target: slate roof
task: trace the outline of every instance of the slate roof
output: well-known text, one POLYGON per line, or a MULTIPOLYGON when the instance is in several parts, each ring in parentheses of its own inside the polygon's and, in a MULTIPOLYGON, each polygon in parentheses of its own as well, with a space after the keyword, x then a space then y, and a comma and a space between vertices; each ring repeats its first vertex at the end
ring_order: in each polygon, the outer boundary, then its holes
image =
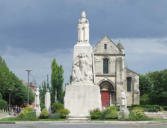
POLYGON ((119 42, 117 45, 118 48, 120 49, 124 49, 123 45, 119 42))

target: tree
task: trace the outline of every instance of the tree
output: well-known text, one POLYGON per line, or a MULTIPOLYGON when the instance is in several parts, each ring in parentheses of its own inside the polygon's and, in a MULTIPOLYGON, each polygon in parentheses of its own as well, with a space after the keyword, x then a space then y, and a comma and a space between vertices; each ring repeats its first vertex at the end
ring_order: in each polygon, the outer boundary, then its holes
POLYGON ((63 103, 64 98, 63 85, 64 80, 63 75, 64 72, 61 64, 58 68, 58 80, 57 93, 57 98, 58 102, 63 103))
POLYGON ((150 73, 148 75, 152 80, 154 85, 153 88, 153 90, 150 96, 151 98, 151 103, 154 104, 163 105, 167 105, 167 70, 161 70, 163 71, 158 71, 150 73))
MULTIPOLYGON (((2 95, 3 99, 7 101, 8 103, 9 101, 9 95, 11 95, 11 103, 14 105, 26 105, 27 99, 27 88, 23 83, 14 73, 9 70, 6 64, 5 59, 4 61, 2 57, 0 57, 0 92, 2 95)), ((34 99, 34 98, 31 88, 30 90, 30 103, 32 103, 34 99)))
POLYGON ((153 88, 153 82, 148 75, 140 75, 139 78, 139 83, 140 87, 139 85, 140 90, 140 94, 142 97, 142 95, 151 93, 153 88))
POLYGON ((147 74, 143 75, 140 75, 140 85, 141 99, 140 97, 141 101, 141 104, 152 104, 163 105, 167 105, 167 68, 166 70, 151 72, 147 74))
POLYGON ((42 86, 40 88, 40 102, 41 104, 45 104, 45 95, 47 91, 47 87, 46 82, 45 80, 42 84, 42 86))
POLYGON ((56 59, 53 59, 51 67, 52 71, 51 76, 51 86, 52 84, 51 89, 51 101, 52 105, 56 100, 59 102, 63 103, 64 96, 63 87, 64 78, 63 77, 63 73, 64 73, 62 65, 59 66, 56 61, 56 59))
POLYGON ((51 103, 53 104, 54 103, 56 99, 55 100, 55 95, 58 95, 55 93, 57 93, 58 79, 57 81, 58 77, 58 65, 56 61, 56 59, 53 59, 51 67, 52 72, 51 75, 51 103))

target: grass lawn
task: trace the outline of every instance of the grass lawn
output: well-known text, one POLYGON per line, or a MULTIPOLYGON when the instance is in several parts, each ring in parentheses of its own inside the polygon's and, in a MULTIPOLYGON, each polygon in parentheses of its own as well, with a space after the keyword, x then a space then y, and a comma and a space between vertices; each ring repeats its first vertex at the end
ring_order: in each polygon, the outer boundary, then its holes
POLYGON ((6 112, 0 111, 0 114, 7 114, 9 112, 6 112))
MULTIPOLYGON (((8 117, 6 118, 0 119, 0 122, 9 122, 22 121, 26 121, 24 120, 17 120, 16 117, 8 117)), ((37 121, 65 121, 65 119, 37 119, 39 120, 34 120, 37 121)))
MULTIPOLYGON (((6 118, 0 119, 0 122, 11 122, 22 121, 26 121, 24 120, 17 120, 16 117, 8 117, 6 118)), ((67 119, 37 119, 39 120, 34 120, 37 121, 64 121, 67 119)), ((167 121, 167 119, 157 118, 152 118, 154 119, 142 120, 143 121, 167 121)), ((119 120, 113 119, 109 120, 111 119, 105 120, 101 120, 97 119, 99 120, 89 120, 92 121, 98 121, 96 122, 101 121, 131 121, 129 120, 119 120)))
POLYGON ((90 121, 164 121, 162 120, 167 121, 167 119, 159 118, 149 118, 145 120, 130 120, 126 119, 128 120, 124 119, 106 119, 102 120, 98 119, 93 119, 91 120, 90 118, 90 121))

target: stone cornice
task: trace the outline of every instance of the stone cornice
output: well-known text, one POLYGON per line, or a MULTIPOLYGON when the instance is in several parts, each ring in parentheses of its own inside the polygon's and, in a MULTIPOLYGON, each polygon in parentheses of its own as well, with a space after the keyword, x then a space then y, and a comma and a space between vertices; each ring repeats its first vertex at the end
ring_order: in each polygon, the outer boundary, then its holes
POLYGON ((125 56, 125 54, 113 54, 101 53, 94 53, 94 56, 125 56))
POLYGON ((96 77, 115 77, 115 74, 96 74, 96 77))

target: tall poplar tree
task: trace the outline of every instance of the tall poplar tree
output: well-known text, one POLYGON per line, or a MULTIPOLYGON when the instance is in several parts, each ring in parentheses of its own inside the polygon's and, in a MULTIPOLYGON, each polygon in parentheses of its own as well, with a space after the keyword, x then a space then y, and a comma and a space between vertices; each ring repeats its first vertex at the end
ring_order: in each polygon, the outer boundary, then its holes
POLYGON ((56 94, 57 92, 57 85, 58 71, 58 65, 56 61, 56 59, 53 59, 51 67, 52 72, 51 75, 51 101, 52 105, 57 99, 55 99, 55 95, 58 95, 56 94))
POLYGON ((64 72, 61 64, 58 68, 58 80, 57 93, 57 98, 58 102, 63 103, 64 95, 63 88, 63 84, 64 80, 63 75, 64 72))
POLYGON ((45 104, 45 96, 47 89, 46 81, 44 81, 43 83, 42 81, 42 86, 40 88, 40 103, 45 104))
POLYGON ((64 80, 63 75, 64 72, 62 67, 61 65, 59 66, 56 61, 56 59, 53 59, 51 67, 52 71, 51 76, 51 86, 52 84, 51 89, 51 101, 52 105, 55 101, 58 102, 63 103, 64 94, 63 93, 63 84, 64 80))

